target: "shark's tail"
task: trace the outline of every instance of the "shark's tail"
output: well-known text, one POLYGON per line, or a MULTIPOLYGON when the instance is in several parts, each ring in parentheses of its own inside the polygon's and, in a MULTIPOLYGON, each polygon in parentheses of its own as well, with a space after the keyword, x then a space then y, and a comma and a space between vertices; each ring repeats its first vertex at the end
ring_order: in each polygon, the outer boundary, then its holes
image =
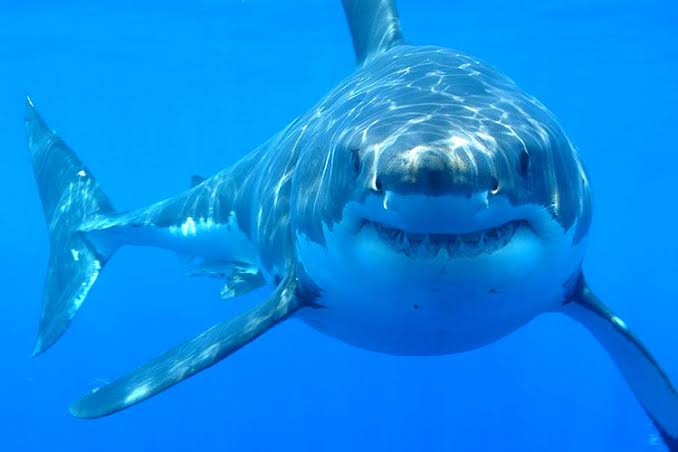
POLYGON ((98 183, 76 155, 54 131, 50 129, 35 108, 31 100, 27 99, 25 123, 29 151, 48 228, 50 243, 50 252, 38 336, 33 355, 39 354, 54 344, 66 330, 99 275, 101 270, 115 250, 115 246, 105 246, 91 244, 79 231, 82 224, 98 216, 113 213, 113 207, 98 183))

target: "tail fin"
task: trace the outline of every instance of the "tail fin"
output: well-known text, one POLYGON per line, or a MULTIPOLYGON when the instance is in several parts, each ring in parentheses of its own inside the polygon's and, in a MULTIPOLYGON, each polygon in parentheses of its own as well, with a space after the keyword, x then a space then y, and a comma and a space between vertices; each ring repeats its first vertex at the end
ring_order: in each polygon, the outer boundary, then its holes
POLYGON ((98 250, 78 232, 82 224, 96 216, 113 212, 111 203, 89 171, 75 154, 54 131, 49 128, 34 106, 31 100, 27 98, 25 122, 28 146, 31 155, 33 168, 50 236, 50 252, 38 336, 33 355, 37 355, 49 348, 61 337, 85 299, 103 267, 113 253, 113 249, 98 250))

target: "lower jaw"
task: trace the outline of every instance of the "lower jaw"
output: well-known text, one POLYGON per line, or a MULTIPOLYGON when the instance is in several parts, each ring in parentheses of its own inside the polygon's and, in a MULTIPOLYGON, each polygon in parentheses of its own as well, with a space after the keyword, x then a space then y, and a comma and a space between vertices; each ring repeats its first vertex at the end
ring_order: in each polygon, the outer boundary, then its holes
POLYGON ((518 229, 529 226, 526 220, 515 220, 497 227, 472 233, 460 234, 415 234, 392 228, 367 220, 364 224, 375 230, 380 240, 395 251, 411 258, 434 258, 442 256, 450 259, 465 258, 473 258, 494 253, 505 247, 510 243, 518 229))

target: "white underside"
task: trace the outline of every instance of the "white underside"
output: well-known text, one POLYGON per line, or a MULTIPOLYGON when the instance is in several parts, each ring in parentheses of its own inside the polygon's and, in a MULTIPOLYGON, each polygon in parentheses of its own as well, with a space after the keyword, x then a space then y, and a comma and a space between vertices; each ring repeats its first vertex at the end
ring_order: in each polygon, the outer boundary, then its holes
POLYGON ((373 228, 365 228, 355 235, 348 214, 343 222, 325 231, 326 247, 310 241, 304 235, 297 238, 298 256, 308 274, 321 289, 322 295, 318 301, 325 309, 305 310, 300 313, 302 319, 320 331, 360 347, 388 353, 422 355, 455 353, 479 347, 505 336, 543 312, 556 308, 563 299, 563 285, 579 267, 583 252, 582 245, 572 247, 572 234, 564 232, 543 209, 525 207, 547 233, 547 239, 537 237, 529 227, 519 228, 508 245, 491 254, 483 254, 474 258, 449 258, 445 252, 436 257, 413 258, 397 251, 380 240, 373 228))
POLYGON ((157 247, 170 250, 190 258, 199 258, 199 262, 235 262, 256 264, 257 260, 256 248, 239 228, 235 213, 232 211, 226 223, 216 223, 211 219, 187 217, 178 224, 167 227, 158 227, 154 225, 132 227, 124 224, 116 227, 93 231, 88 234, 117 234, 122 236, 120 243, 132 245, 157 247))

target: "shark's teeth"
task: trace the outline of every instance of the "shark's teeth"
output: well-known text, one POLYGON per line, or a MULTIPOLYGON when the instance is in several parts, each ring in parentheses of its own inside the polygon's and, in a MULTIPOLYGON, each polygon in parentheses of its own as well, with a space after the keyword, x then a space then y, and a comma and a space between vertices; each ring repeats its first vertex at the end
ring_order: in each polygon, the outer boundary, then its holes
POLYGON ((376 231, 380 238, 394 249, 410 257, 434 257, 444 252, 451 258, 472 258, 484 254, 490 254, 504 247, 509 243, 518 227, 527 223, 522 220, 509 222, 497 227, 472 233, 458 234, 424 234, 412 233, 373 222, 367 222, 376 231))

